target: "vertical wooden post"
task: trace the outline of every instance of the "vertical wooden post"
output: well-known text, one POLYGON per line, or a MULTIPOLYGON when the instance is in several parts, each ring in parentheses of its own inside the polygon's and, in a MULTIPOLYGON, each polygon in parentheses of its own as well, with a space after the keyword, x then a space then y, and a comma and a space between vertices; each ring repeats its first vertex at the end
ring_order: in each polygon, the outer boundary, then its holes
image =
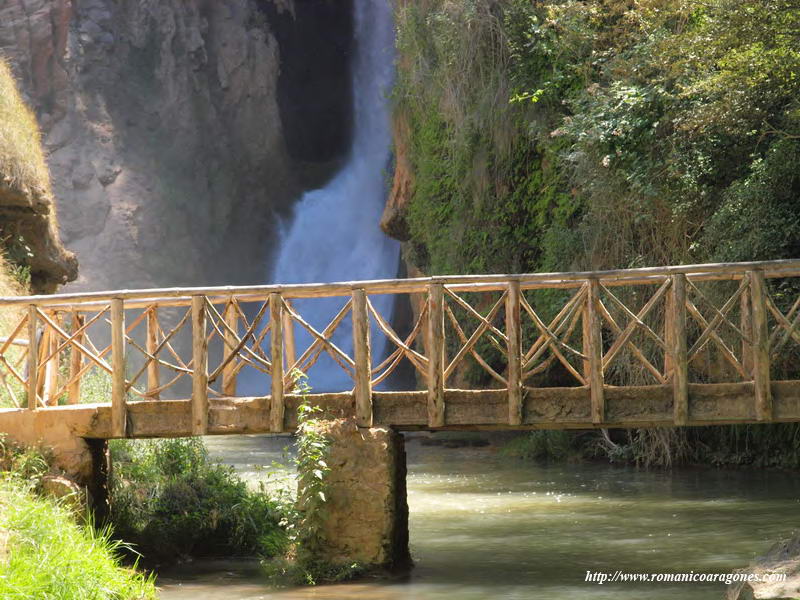
MULTIPOLYGON (((294 325, 291 316, 288 312, 284 311, 282 315, 283 319, 283 327, 284 347, 285 361, 287 373, 292 369, 296 361, 296 348, 294 332, 294 325)), ((288 303, 288 299, 284 302, 288 303)))
POLYGON ((686 322, 686 274, 674 274, 672 278, 672 283, 669 295, 670 300, 669 304, 671 329, 668 348, 672 358, 673 413, 673 418, 675 425, 681 426, 686 424, 688 419, 688 359, 686 322))
POLYGON ((284 428, 284 411, 283 352, 282 319, 282 301, 280 293, 272 292, 270 296, 271 356, 271 393, 270 424, 272 432, 282 432, 284 428))
POLYGON ((429 284, 428 294, 429 310, 429 345, 428 394, 428 427, 442 427, 445 423, 444 378, 445 363, 444 297, 444 291, 443 284, 429 284))
POLYGON ((35 410, 38 406, 37 396, 38 388, 38 351, 37 310, 35 305, 28 305, 28 332, 27 389, 28 409, 35 410))
POLYGON ((752 377, 753 369, 753 330, 749 283, 747 288, 740 297, 740 327, 743 335, 741 351, 741 359, 743 370, 752 377))
POLYGON ((208 344, 206 326, 205 296, 192 296, 192 337, 193 359, 192 386, 192 435, 197 436, 206 434, 208 425, 208 344))
POLYGON ((125 377, 126 373, 125 354, 125 320, 123 299, 113 298, 110 303, 111 309, 112 376, 112 428, 111 435, 115 438, 122 438, 126 437, 127 420, 126 391, 125 377))
POLYGON ((582 326, 582 352, 585 358, 582 362, 582 370, 585 381, 590 383, 591 379, 591 362, 590 358, 592 353, 591 346, 591 326, 587 306, 585 303, 582 309, 582 314, 581 318, 582 326))
POLYGON ((667 379, 671 379, 673 374, 674 364, 673 358, 675 341, 674 337, 675 325, 674 321, 676 301, 674 292, 675 288, 674 278, 673 277, 671 290, 667 295, 665 299, 664 312, 664 340, 666 347, 664 354, 664 374, 667 379))
POLYGON ((45 361, 50 345, 51 332, 45 321, 43 321, 42 332, 38 341, 38 365, 39 371, 37 374, 37 395, 41 400, 43 405, 47 406, 47 399, 45 396, 46 385, 48 376, 47 365, 45 361))
POLYGON ((522 424, 523 408, 522 377, 521 379, 522 362, 521 322, 520 301, 521 292, 519 280, 511 280, 508 285, 508 292, 505 309, 508 364, 507 376, 508 388, 508 417, 510 425, 518 425, 522 424))
MULTIPOLYGON (((225 322, 230 331, 227 328, 224 335, 223 360, 227 360, 234 353, 235 349, 238 344, 236 332, 238 334, 238 313, 231 297, 225 311, 224 315, 225 322)), ((236 371, 236 360, 232 360, 223 368, 221 389, 222 395, 232 397, 236 395, 237 380, 236 371)))
MULTIPOLYGON (((58 399, 56 396, 59 388, 60 368, 60 352, 56 352, 59 345, 59 336, 53 329, 48 337, 48 342, 44 349, 47 356, 51 356, 45 367, 45 381, 43 399, 43 403, 47 406, 53 406, 58 404, 58 399)), ((52 316, 53 321, 63 327, 60 316, 54 312, 52 316)))
MULTIPOLYGON (((157 305, 153 305, 148 311, 146 319, 146 327, 147 331, 146 346, 147 353, 154 356, 158 345, 158 309, 157 305)), ((152 400, 160 400, 160 394, 152 391, 158 389, 160 385, 160 371, 158 362, 153 360, 147 364, 147 384, 148 398, 152 400)))
POLYGON ((597 303, 599 296, 599 282, 595 279, 590 279, 585 307, 589 339, 589 380, 592 422, 599 425, 605 421, 604 376, 602 363, 603 353, 602 336, 600 318, 597 308, 597 303))
POLYGON ((773 410, 771 392, 771 383, 769 346, 766 301, 766 292, 763 271, 749 271, 748 275, 750 282, 751 301, 752 309, 751 313, 753 340, 753 375, 755 391, 755 406, 756 418, 760 421, 772 420, 773 410))
MULTIPOLYGON (((83 366, 83 356, 81 351, 74 345, 70 348, 70 364, 69 373, 68 400, 68 404, 76 404, 80 403, 81 391, 81 378, 78 376, 83 366)), ((84 324, 84 317, 75 311, 72 316, 72 328, 75 342, 82 345, 84 337, 83 333, 75 335, 75 332, 79 330, 84 324)))
POLYGON ((373 422, 372 392, 371 383, 371 364, 370 335, 366 292, 362 289, 353 289, 352 294, 352 315, 355 370, 355 381, 354 392, 357 423, 359 427, 371 427, 373 422))

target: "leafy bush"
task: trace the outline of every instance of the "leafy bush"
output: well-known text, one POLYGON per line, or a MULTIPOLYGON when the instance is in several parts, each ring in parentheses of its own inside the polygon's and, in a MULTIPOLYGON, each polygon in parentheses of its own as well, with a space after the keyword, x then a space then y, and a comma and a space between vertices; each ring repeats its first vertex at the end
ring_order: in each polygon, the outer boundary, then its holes
POLYGON ((395 116, 405 127, 398 128, 412 168, 414 184, 407 213, 413 261, 431 274, 484 271, 499 272, 621 267, 710 260, 725 256, 743 259, 796 257, 799 232, 795 226, 796 176, 790 172, 800 131, 800 35, 800 5, 796 0, 716 1, 700 4, 677 0, 645 0, 634 5, 618 0, 552 0, 547 2, 475 0, 457 2, 437 0, 407 4, 398 7, 399 74, 395 94, 395 116))
POLYGON ((763 156, 753 160, 748 176, 732 184, 723 197, 723 202, 708 224, 701 244, 713 249, 713 258, 721 261, 766 260, 776 257, 800 257, 800 171, 796 168, 800 161, 800 140, 787 140, 775 142, 763 156))
POLYGON ((201 438, 143 441, 112 441, 111 446, 113 468, 111 484, 110 518, 118 537, 132 544, 147 562, 168 563, 192 556, 257 554, 271 557, 283 551, 287 543, 287 536, 279 524, 283 511, 283 499, 269 495, 263 486, 257 491, 251 490, 235 473, 233 468, 212 462, 201 438))
POLYGON ((50 464, 47 456, 40 450, 35 448, 23 447, 7 440, 5 433, 0 433, 0 472, 11 473, 15 476, 34 485, 38 485, 44 475, 50 471, 50 464))

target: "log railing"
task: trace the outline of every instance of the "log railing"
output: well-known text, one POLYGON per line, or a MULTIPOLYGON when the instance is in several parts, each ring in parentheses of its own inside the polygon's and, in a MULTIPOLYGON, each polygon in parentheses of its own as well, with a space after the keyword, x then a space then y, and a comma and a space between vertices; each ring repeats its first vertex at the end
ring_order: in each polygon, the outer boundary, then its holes
POLYGON ((772 419, 771 381, 800 378, 793 370, 800 345, 800 260, 695 265, 595 272, 445 277, 324 284, 144 290, 0 298, 0 311, 7 325, 0 343, 0 394, 8 405, 42 411, 60 403, 77 403, 107 387, 114 436, 126 436, 128 402, 191 397, 193 434, 207 432, 210 398, 235 396, 244 372, 263 398, 273 431, 283 431, 286 398, 294 392, 296 370, 307 372, 324 356, 346 375, 353 398, 359 426, 373 424, 373 392, 406 362, 417 378, 406 377, 406 390, 427 389, 428 427, 447 425, 447 391, 456 388, 506 388, 509 426, 522 423, 526 391, 543 386, 588 388, 593 425, 606 423, 606 391, 612 386, 655 385, 672 387, 674 424, 690 421, 689 385, 699 383, 752 382, 756 420, 772 419), (376 307, 376 298, 385 294, 408 297, 413 307, 414 321, 398 326, 376 307), (313 324, 305 311, 316 300, 339 301, 324 327, 313 324))

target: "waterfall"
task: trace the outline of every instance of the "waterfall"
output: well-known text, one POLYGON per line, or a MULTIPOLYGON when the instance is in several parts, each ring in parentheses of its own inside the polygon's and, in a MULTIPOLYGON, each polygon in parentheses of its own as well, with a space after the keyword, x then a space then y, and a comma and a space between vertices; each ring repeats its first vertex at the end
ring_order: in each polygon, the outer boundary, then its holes
MULTIPOLYGON (((355 55, 352 63, 354 110, 354 129, 352 147, 344 167, 322 188, 305 193, 295 206, 293 216, 281 239, 271 280, 275 283, 329 282, 391 278, 396 276, 399 258, 399 244, 385 235, 379 228, 379 220, 387 196, 386 181, 391 149, 388 96, 394 77, 394 31, 391 0, 356 0, 354 9, 355 55)), ((308 375, 314 391, 343 391, 352 388, 352 380, 324 353, 308 375)), ((346 298, 296 301, 295 305, 305 320, 321 331, 345 303, 346 298)), ((348 352, 352 347, 351 322, 349 316, 337 330, 333 341, 348 352)), ((391 297, 372 298, 373 305, 388 319, 391 315, 391 297)), ((311 343, 311 336, 295 325, 298 354, 311 343)), ((373 357, 381 357, 385 346, 373 327, 373 357)))

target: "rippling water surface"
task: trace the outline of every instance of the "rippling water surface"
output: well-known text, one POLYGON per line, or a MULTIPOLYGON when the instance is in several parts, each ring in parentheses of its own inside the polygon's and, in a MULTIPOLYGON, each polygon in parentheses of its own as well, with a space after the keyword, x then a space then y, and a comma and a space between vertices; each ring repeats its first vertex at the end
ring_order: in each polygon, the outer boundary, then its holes
MULTIPOLYGON (((537 465, 500 459, 493 447, 452 449, 424 446, 416 439, 407 442, 411 549, 416 565, 409 576, 390 581, 377 581, 295 590, 270 590, 261 579, 256 562, 227 561, 187 565, 160 578, 163 600, 212 599, 342 599, 367 600, 539 598, 551 600, 621 600, 722 599, 724 592, 722 585, 654 584, 645 586, 632 584, 600 585, 585 582, 586 571, 675 572, 728 572, 747 563, 794 527, 800 504, 800 483, 789 474, 778 472, 687 470, 665 473, 595 464, 537 465)), ((253 480, 265 476, 260 466, 279 459, 287 440, 257 436, 210 438, 212 452, 253 480)))

